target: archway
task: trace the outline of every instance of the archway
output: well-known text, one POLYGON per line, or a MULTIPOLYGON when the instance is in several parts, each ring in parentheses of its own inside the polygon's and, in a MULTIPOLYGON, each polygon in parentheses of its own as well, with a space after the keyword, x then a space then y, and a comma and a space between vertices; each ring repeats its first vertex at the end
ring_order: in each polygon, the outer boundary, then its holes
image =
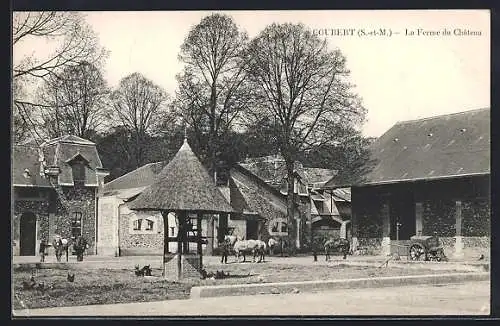
POLYGON ((35 256, 36 240, 36 215, 31 212, 26 212, 21 215, 20 221, 20 256, 35 256))

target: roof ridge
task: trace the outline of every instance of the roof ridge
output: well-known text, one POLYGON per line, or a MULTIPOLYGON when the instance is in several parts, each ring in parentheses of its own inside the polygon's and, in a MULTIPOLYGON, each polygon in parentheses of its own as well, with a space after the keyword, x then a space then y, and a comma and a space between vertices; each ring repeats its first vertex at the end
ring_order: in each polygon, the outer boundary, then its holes
POLYGON ((145 164, 137 168, 122 175, 116 178, 105 184, 105 186, 107 186, 118 180, 120 180, 134 172, 135 172, 144 168, 148 166, 155 164, 163 163, 165 161, 160 161, 156 162, 153 162, 145 164))
POLYGON ((418 122, 419 121, 423 121, 441 118, 443 117, 455 115, 464 114, 480 111, 486 111, 486 110, 490 111, 491 110, 488 106, 488 108, 482 108, 469 110, 444 114, 440 115, 415 119, 410 120, 398 121, 394 124, 396 125, 410 123, 418 122))

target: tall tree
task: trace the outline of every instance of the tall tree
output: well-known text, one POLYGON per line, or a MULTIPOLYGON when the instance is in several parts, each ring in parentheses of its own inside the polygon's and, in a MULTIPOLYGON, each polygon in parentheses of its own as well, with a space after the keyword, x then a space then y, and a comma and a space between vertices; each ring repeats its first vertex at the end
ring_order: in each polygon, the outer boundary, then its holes
MULTIPOLYGON (((14 62, 12 75, 13 83, 17 83, 18 87, 14 88, 13 97, 14 112, 18 115, 18 119, 14 119, 14 123, 21 122, 30 126, 30 130, 36 133, 36 116, 34 112, 39 104, 34 100, 30 90, 36 88, 40 80, 44 80, 51 76, 56 76, 63 71, 65 67, 78 64, 85 61, 96 65, 104 60, 107 55, 107 51, 99 45, 98 39, 95 33, 85 21, 83 14, 74 12, 14 12, 13 17, 13 24, 12 35, 14 62), (46 55, 36 52, 23 53, 22 48, 34 41, 46 41, 50 46, 54 43, 55 49, 46 55)), ((23 126, 15 125, 13 129, 18 130, 23 126)))
POLYGON ((365 115, 365 111, 358 96, 351 91, 352 86, 347 79, 349 72, 346 68, 345 59, 339 50, 329 51, 326 40, 322 40, 301 24, 287 24, 271 24, 250 42, 248 49, 249 63, 246 67, 253 93, 254 117, 260 119, 267 118, 273 126, 273 140, 284 158, 287 170, 289 237, 293 239, 296 232, 294 222, 294 196, 293 192, 294 176, 294 162, 301 152, 326 144, 338 142, 338 137, 345 137, 345 132, 361 124, 365 115))
POLYGON ((106 102, 109 94, 109 90, 100 70, 92 64, 88 62, 82 62, 78 64, 65 67, 59 75, 50 75, 44 83, 40 92, 40 96, 42 102, 39 108, 41 123, 46 135, 51 138, 60 136, 66 134, 73 134, 88 139, 92 138, 94 133, 102 128, 105 121, 106 102))
POLYGON ((159 127, 167 121, 175 119, 175 117, 169 109, 169 96, 163 89, 139 73, 134 73, 121 80, 118 87, 111 95, 112 109, 109 116, 112 122, 116 126, 121 126, 130 131, 131 142, 129 144, 128 152, 134 163, 135 168, 143 165, 146 161, 145 153, 148 139, 160 131, 159 127))
POLYGON ((247 34, 239 31, 232 18, 226 15, 218 14, 213 14, 202 19, 200 23, 192 28, 181 47, 179 58, 185 65, 183 72, 177 76, 179 85, 176 95, 176 103, 182 110, 185 121, 191 126, 198 138, 198 143, 204 145, 210 171, 214 172, 217 159, 217 154, 220 150, 224 138, 233 127, 241 112, 246 108, 248 100, 248 92, 244 84, 245 78, 244 61, 241 55, 247 40, 247 34))

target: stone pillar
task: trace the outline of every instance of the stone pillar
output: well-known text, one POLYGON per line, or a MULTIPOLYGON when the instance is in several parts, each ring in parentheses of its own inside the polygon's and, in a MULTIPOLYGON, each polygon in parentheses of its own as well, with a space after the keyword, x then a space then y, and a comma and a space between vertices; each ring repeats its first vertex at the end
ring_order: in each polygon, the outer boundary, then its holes
POLYGON ((463 246, 461 230, 462 224, 462 202, 460 201, 456 201, 455 204, 455 212, 456 226, 455 247, 454 257, 459 258, 463 257, 464 253, 463 252, 463 246))
POLYGON ((423 211, 424 211, 422 202, 416 202, 415 205, 415 209, 416 229, 416 235, 419 236, 423 235, 423 211))
POLYGON ((387 198, 383 200, 381 211, 382 223, 382 240, 381 247, 382 255, 386 256, 391 254, 391 250, 390 229, 390 203, 388 198, 387 198))
POLYGON ((358 193, 356 188, 351 188, 351 226, 352 232, 351 247, 351 251, 354 252, 356 251, 359 245, 358 236, 359 236, 358 221, 358 209, 357 205, 358 205, 360 201, 358 197, 358 193))
POLYGON ((167 262, 166 257, 168 252, 169 252, 168 248, 169 246, 168 235, 169 237, 168 230, 168 211, 162 211, 161 214, 163 219, 164 233, 164 237, 163 256, 163 276, 166 277, 166 268, 165 266, 167 262))

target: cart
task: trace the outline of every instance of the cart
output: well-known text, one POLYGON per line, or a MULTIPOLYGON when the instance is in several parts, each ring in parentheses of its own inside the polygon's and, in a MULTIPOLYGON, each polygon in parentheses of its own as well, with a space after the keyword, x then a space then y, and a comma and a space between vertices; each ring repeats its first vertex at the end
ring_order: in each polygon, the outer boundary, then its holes
POLYGON ((440 244, 439 238, 436 236, 412 236, 410 239, 411 241, 409 246, 408 255, 409 260, 420 261, 422 260, 427 261, 447 261, 447 257, 445 256, 443 247, 440 244))
POLYGON ((447 261, 447 257, 445 256, 443 248, 440 244, 439 238, 436 236, 419 236, 415 235, 408 240, 391 241, 391 255, 398 257, 403 256, 407 256, 408 260, 417 261, 447 261))

